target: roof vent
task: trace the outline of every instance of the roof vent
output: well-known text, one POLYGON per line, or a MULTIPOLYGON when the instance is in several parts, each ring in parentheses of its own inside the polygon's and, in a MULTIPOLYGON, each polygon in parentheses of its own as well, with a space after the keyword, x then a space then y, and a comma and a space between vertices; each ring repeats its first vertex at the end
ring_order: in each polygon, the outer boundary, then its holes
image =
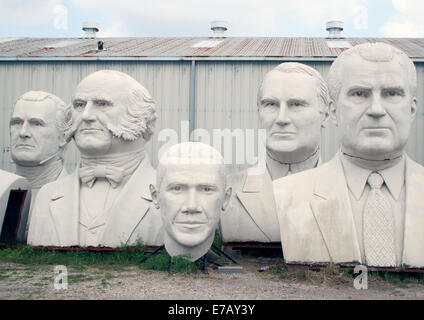
POLYGON ((224 33, 228 28, 228 23, 225 21, 212 21, 211 23, 212 37, 225 37, 224 33))
POLYGON ((85 38, 95 38, 96 36, 96 32, 100 31, 99 30, 99 26, 98 23, 94 22, 84 22, 83 25, 82 30, 86 32, 85 33, 83 36, 85 38))
POLYGON ((330 21, 326 23, 326 29, 329 33, 328 38, 342 38, 342 34, 341 33, 343 29, 344 24, 343 21, 330 21))

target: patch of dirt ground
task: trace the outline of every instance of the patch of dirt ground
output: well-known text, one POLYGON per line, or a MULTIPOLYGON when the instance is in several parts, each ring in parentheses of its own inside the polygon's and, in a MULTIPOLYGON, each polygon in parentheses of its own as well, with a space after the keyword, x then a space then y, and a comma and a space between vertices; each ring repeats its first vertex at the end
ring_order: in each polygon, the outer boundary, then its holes
POLYGON ((222 274, 210 267, 207 275, 200 272, 188 274, 146 270, 141 269, 137 266, 118 268, 68 268, 68 288, 59 290, 54 288, 54 280, 56 276, 53 265, 44 266, 12 263, 0 263, 0 299, 6 300, 25 299, 145 299, 213 300, 254 299, 278 300, 287 299, 424 299, 424 283, 414 279, 406 281, 394 280, 385 280, 380 277, 368 277, 368 290, 358 290, 354 289, 354 276, 344 273, 337 269, 328 268, 319 272, 298 269, 285 272, 277 272, 273 270, 258 272, 259 267, 267 265, 281 265, 281 259, 240 257, 238 261, 243 268, 243 274, 222 274))

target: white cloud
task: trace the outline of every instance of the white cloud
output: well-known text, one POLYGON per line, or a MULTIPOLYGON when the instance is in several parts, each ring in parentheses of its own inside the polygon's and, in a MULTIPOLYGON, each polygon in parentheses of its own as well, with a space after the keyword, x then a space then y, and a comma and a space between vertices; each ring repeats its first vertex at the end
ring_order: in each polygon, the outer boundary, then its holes
POLYGON ((24 26, 36 26, 47 22, 51 23, 55 16, 54 10, 56 6, 61 4, 61 0, 45 0, 41 1, 23 0, 0 0, 0 8, 1 24, 24 26))
POLYGON ((424 2, 421 0, 392 0, 393 6, 397 12, 395 15, 391 16, 385 24, 380 28, 380 32, 381 32, 387 37, 424 37, 424 2))
POLYGON ((208 0, 144 0, 140 1, 122 0, 104 0, 100 2, 95 0, 71 0, 78 10, 86 11, 95 10, 102 13, 109 25, 102 27, 99 36, 208 36, 210 32, 210 20, 228 20, 230 30, 226 33, 231 36, 285 36, 289 28, 301 30, 311 30, 326 34, 324 27, 327 20, 336 18, 342 19, 346 22, 354 20, 358 7, 364 6, 372 0, 347 0, 343 1, 325 0, 318 1, 314 0, 208 0))

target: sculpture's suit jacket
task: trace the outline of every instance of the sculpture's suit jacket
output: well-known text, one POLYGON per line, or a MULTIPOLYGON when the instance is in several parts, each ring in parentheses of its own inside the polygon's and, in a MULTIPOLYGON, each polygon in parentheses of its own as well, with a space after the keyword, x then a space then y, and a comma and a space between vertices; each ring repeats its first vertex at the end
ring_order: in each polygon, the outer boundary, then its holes
MULTIPOLYGON (((102 221, 106 226, 101 240, 103 246, 116 247, 135 244, 138 239, 149 245, 163 245, 163 232, 160 212, 153 207, 149 186, 156 183, 156 172, 151 166, 147 156, 140 164, 122 189, 112 208, 112 212, 108 221, 102 221)), ((80 215, 79 210, 80 180, 77 169, 72 174, 43 186, 38 194, 32 215, 28 235, 28 243, 33 245, 52 246, 79 246, 80 215)))
POLYGON ((249 170, 242 171, 228 176, 227 181, 227 185, 232 187, 232 197, 228 210, 221 215, 220 226, 221 236, 224 243, 231 242, 280 242, 280 235, 278 225, 273 192, 272 187, 272 181, 267 169, 265 167, 265 173, 258 175, 249 173, 249 170))
MULTIPOLYGON (((318 168, 305 171, 289 176, 274 181, 274 190, 280 226, 283 253, 287 263, 318 263, 322 262, 345 263, 362 263, 353 217, 347 185, 339 153, 332 160, 318 168)), ((405 176, 406 192, 404 242, 402 261, 402 267, 424 267, 424 167, 413 161, 405 153, 405 176)))

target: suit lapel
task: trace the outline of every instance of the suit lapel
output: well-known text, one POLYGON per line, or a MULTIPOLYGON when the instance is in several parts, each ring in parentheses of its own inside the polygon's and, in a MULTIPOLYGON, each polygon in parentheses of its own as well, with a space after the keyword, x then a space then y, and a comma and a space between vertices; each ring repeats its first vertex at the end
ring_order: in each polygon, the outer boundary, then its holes
POLYGON ((424 168, 406 156, 405 169, 406 196, 405 215, 404 240, 404 246, 402 258, 402 264, 406 267, 424 267, 424 234, 423 230, 424 222, 424 207, 423 194, 424 168))
POLYGON ((319 168, 320 172, 315 182, 314 191, 314 198, 310 203, 313 214, 318 225, 327 248, 331 261, 335 263, 348 262, 361 262, 361 257, 355 228, 353 218, 348 191, 340 158, 340 155, 336 155, 331 161, 319 168))
POLYGON ((275 228, 277 222, 275 204, 271 179, 267 171, 263 175, 251 175, 247 174, 243 188, 241 192, 237 192, 237 196, 251 218, 257 226, 260 231, 271 241, 274 239, 279 239, 279 228, 275 228))
POLYGON ((62 179, 55 182, 59 186, 51 196, 50 209, 52 219, 56 229, 60 245, 64 246, 79 245, 79 191, 80 187, 79 182, 78 169, 73 174, 66 176, 62 179), (60 185, 56 182, 60 182, 60 185))
POLYGON ((134 230, 145 216, 149 210, 152 199, 150 194, 149 185, 156 183, 156 176, 155 171, 151 166, 147 155, 125 185, 112 208, 110 217, 103 236, 103 242, 107 244, 110 243, 117 245, 121 244, 126 245, 134 230))

